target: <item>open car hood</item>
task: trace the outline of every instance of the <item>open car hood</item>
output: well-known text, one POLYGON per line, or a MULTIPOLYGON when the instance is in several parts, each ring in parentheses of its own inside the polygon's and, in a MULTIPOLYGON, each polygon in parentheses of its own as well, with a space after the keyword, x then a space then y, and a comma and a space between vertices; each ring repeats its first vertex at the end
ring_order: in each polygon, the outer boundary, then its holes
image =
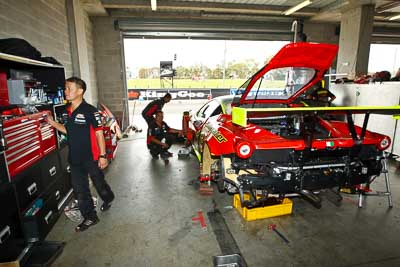
POLYGON ((240 95, 239 105, 267 103, 279 103, 286 104, 290 103, 316 83, 322 79, 325 73, 331 65, 333 60, 336 56, 338 49, 338 45, 311 43, 292 43, 285 46, 260 70, 251 78, 239 88, 237 95, 240 95))

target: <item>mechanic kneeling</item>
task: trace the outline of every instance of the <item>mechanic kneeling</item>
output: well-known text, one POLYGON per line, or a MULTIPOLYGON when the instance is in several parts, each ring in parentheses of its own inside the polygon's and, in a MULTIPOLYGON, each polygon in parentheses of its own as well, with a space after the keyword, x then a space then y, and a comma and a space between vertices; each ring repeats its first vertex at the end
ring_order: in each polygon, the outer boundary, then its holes
POLYGON ((183 134, 181 130, 174 129, 169 127, 163 120, 163 112, 160 110, 158 110, 155 115, 155 119, 149 126, 147 136, 147 145, 153 158, 158 160, 159 154, 163 158, 167 158, 172 156, 173 154, 170 152, 168 150, 173 143, 182 138, 183 134))

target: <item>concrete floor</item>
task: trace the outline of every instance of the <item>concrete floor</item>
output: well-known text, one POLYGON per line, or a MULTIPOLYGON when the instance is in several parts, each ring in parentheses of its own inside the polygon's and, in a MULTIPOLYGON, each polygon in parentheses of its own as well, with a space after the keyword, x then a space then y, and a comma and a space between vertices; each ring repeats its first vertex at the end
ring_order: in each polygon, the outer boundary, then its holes
MULTIPOLYGON (((232 196, 221 194, 216 190, 213 196, 202 196, 197 193, 195 180, 198 174, 198 164, 194 156, 186 160, 177 159, 176 153, 181 147, 175 146, 170 150, 176 154, 167 166, 160 160, 152 160, 145 146, 145 132, 131 135, 120 142, 116 158, 106 171, 107 179, 117 196, 112 207, 108 212, 99 213, 100 223, 84 233, 75 233, 74 228, 76 224, 62 215, 46 240, 65 241, 66 245, 63 252, 52 266, 62 267, 101 266, 213 266, 213 256, 221 255, 221 250, 206 212, 213 210, 214 202, 222 214, 248 266, 400 266, 400 171, 393 160, 390 164, 390 175, 394 205, 394 209, 388 209, 387 199, 382 197, 370 197, 366 199, 364 209, 357 208, 357 196, 345 194, 341 207, 335 206, 323 196, 323 206, 319 211, 301 199, 295 197, 292 215, 250 222, 243 220, 235 209, 232 209, 232 196), (198 222, 192 222, 198 211, 202 211, 206 220, 207 227, 203 230, 198 222), (271 224, 276 224, 278 230, 291 242, 287 244, 276 234, 266 228, 271 224)), ((178 105, 168 104, 165 109, 167 122, 171 122, 171 126, 180 127, 180 114, 187 106, 181 103, 178 105)), ((383 179, 377 179, 372 189, 383 190, 383 179)), ((144 122, 135 114, 133 122, 141 127, 144 122)), ((136 106, 136 113, 142 109, 143 102, 136 106)), ((194 110, 201 103, 194 103, 194 110)))

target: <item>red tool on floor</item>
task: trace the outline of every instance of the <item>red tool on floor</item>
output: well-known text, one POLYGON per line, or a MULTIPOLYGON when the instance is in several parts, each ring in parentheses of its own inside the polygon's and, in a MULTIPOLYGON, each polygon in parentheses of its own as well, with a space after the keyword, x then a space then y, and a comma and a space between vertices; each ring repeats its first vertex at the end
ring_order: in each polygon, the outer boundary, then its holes
POLYGON ((271 224, 269 225, 268 226, 268 230, 272 230, 273 231, 284 241, 288 244, 289 244, 289 240, 281 233, 276 229, 276 225, 275 224, 271 224))
POLYGON ((192 220, 194 222, 199 221, 202 228, 205 228, 206 226, 205 220, 203 215, 202 211, 198 211, 198 217, 193 217, 192 220))

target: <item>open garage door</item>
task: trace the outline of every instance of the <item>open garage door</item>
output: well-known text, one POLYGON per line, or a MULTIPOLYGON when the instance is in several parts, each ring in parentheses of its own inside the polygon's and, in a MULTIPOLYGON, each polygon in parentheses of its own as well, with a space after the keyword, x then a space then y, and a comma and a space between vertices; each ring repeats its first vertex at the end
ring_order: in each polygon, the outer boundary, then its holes
POLYGON ((291 30, 292 21, 284 22, 249 22, 227 21, 210 21, 190 20, 186 21, 166 20, 123 19, 115 20, 115 27, 123 32, 123 36, 154 38, 180 38, 203 39, 245 40, 285 41, 293 40, 293 33, 291 30))
MULTIPOLYGON (((240 71, 228 72, 229 61, 223 58, 220 65, 221 71, 220 77, 212 77, 207 73, 212 71, 205 66, 198 73, 194 73, 182 75, 182 70, 191 68, 180 67, 178 63, 183 58, 182 51, 178 52, 174 50, 167 57, 159 55, 159 62, 152 67, 136 69, 129 64, 124 55, 124 67, 125 71, 124 75, 127 82, 125 86, 128 92, 128 102, 127 113, 132 115, 130 124, 137 124, 139 118, 139 127, 141 118, 140 112, 148 102, 168 92, 173 94, 173 99, 183 99, 179 104, 187 103, 192 109, 194 105, 201 105, 211 97, 220 94, 230 94, 231 88, 236 88, 249 77, 239 76, 240 71), (163 77, 163 63, 169 63, 174 74, 169 77, 163 77), (215 86, 208 85, 212 82, 216 83, 219 81, 223 81, 215 86), (240 79, 244 80, 237 83, 240 79), (197 99, 199 95, 203 96, 197 99)), ((283 41, 281 45, 292 40, 294 35, 292 31, 292 20, 285 22, 251 22, 229 21, 199 20, 147 19, 116 19, 114 25, 116 30, 120 31, 124 40, 124 54, 127 54, 129 59, 134 58, 136 62, 141 60, 138 55, 129 56, 126 45, 126 39, 151 39, 159 45, 154 48, 151 44, 140 54, 145 54, 148 49, 152 51, 152 56, 164 46, 160 38, 165 40, 190 39, 200 41, 212 40, 216 42, 231 41, 283 41)), ((257 57, 265 63, 269 52, 276 53, 276 49, 270 49, 270 51, 261 53, 257 57)), ((216 50, 215 44, 207 44, 203 48, 216 50)), ((202 58, 198 48, 192 47, 196 51, 196 56, 202 58)), ((242 50, 252 50, 251 46, 247 46, 242 50)), ((218 67, 214 66, 209 68, 215 71, 218 67)), ((255 73, 254 69, 247 73, 255 73)), ((171 104, 165 108, 173 108, 171 104)), ((302 29, 299 23, 298 31, 302 29)), ((181 112, 176 113, 181 117, 181 112)), ((225 52, 227 46, 225 42, 225 52)), ((257 70, 261 65, 256 67, 257 70)))

